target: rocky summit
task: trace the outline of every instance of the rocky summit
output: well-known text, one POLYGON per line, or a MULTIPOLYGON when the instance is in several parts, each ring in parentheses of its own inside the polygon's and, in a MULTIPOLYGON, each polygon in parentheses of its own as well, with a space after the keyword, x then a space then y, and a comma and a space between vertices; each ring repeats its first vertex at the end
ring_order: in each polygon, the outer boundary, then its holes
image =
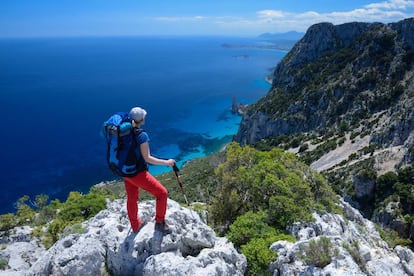
POLYGON ((123 199, 108 203, 108 208, 100 212, 93 218, 83 223, 81 233, 64 236, 46 251, 35 239, 30 238, 30 228, 17 229, 17 234, 11 235, 7 248, 1 251, 2 258, 9 257, 9 268, 0 272, 0 275, 146 275, 243 275, 247 265, 245 257, 237 252, 231 243, 225 238, 217 237, 212 229, 205 224, 196 212, 183 208, 176 202, 168 200, 167 220, 172 229, 172 233, 164 236, 154 230, 155 201, 147 201, 139 204, 140 217, 146 223, 138 233, 133 233, 130 227, 123 199))

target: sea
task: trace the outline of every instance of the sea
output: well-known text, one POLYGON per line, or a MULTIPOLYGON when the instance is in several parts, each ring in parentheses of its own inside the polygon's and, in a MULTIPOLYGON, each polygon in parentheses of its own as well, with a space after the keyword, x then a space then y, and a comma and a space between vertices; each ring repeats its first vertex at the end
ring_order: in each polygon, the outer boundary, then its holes
MULTIPOLYGON (((1 214, 15 212, 17 200, 27 194, 33 201, 36 195, 47 194, 51 200, 56 199, 65 201, 70 191, 87 192, 95 184, 116 179, 106 165, 106 143, 101 134, 102 124, 115 112, 128 111, 135 106, 140 106, 148 112, 144 129, 149 133, 151 154, 160 158, 174 158, 179 166, 183 166, 188 160, 205 156, 223 149, 237 132, 242 116, 230 113, 233 98, 244 104, 254 103, 268 92, 270 84, 264 79, 285 55, 285 51, 263 47, 264 43, 255 38, 184 36, 138 36, 132 37, 10 38, 0 39, 0 143, 1 147, 0 186, 1 214)), ((150 172, 155 175, 171 171, 167 166, 150 166, 150 172)))

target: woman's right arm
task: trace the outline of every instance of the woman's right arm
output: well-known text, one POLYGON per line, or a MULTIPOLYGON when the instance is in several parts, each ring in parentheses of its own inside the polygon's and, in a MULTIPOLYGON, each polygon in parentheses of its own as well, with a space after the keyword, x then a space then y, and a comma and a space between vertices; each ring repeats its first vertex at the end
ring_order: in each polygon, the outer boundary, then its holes
POLYGON ((141 154, 145 161, 153 165, 159 165, 174 166, 175 162, 175 160, 174 159, 170 159, 166 160, 157 158, 152 156, 150 153, 149 143, 147 142, 143 142, 145 143, 140 144, 140 148, 141 154))

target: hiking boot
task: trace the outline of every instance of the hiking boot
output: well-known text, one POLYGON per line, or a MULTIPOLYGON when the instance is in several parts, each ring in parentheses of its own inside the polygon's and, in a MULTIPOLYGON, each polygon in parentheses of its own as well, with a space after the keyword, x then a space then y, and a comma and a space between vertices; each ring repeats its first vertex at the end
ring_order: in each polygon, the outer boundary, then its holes
POLYGON ((164 234, 171 234, 172 232, 172 231, 168 225, 165 221, 160 221, 162 222, 156 222, 155 225, 155 231, 162 232, 164 234))

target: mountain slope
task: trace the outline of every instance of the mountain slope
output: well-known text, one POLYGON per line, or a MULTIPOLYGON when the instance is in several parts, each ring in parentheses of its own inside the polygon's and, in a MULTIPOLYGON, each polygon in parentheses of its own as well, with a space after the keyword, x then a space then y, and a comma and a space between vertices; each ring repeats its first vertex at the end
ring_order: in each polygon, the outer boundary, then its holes
POLYGON ((276 67, 273 76, 272 86, 267 95, 248 108, 242 120, 236 139, 240 144, 249 144, 261 149, 267 149, 277 146, 298 154, 302 160, 313 168, 324 173, 339 194, 346 198, 366 216, 381 224, 397 230, 400 235, 406 238, 414 237, 413 223, 414 211, 410 194, 410 180, 400 184, 383 178, 399 178, 386 173, 396 173, 414 161, 414 17, 395 23, 388 24, 376 23, 349 23, 338 25, 322 23, 311 26, 303 37, 276 67), (390 208, 391 203, 397 207, 390 208))
POLYGON ((384 144, 400 144, 406 141, 412 130, 411 105, 413 93, 413 71, 412 67, 414 46, 414 19, 408 19, 394 24, 366 23, 351 23, 335 26, 329 23, 323 23, 312 26, 303 37, 277 66, 274 72, 272 87, 268 94, 251 107, 243 119, 236 139, 243 144, 252 144, 265 138, 282 134, 290 134, 314 131, 323 134, 327 128, 337 129, 344 124, 354 129, 378 112, 387 111, 389 119, 381 130, 376 132, 374 141, 384 144), (397 124, 405 131, 392 131, 388 131, 397 124))

